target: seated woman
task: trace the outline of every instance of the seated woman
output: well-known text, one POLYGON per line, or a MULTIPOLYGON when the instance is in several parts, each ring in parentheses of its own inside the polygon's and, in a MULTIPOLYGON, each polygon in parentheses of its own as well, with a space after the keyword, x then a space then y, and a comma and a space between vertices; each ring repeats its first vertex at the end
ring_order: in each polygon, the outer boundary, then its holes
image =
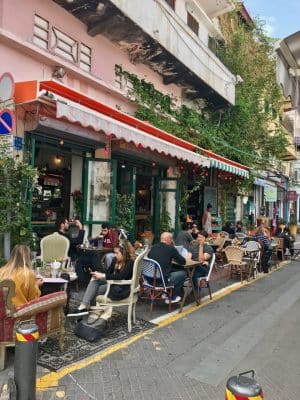
POLYGON ((9 279, 15 281, 15 296, 11 299, 15 307, 19 307, 25 304, 30 301, 40 297, 41 293, 39 286, 41 286, 43 282, 42 279, 37 279, 37 278, 31 268, 30 250, 28 246, 24 245, 16 245, 13 249, 11 253, 10 259, 8 260, 7 264, 0 268, 0 280, 9 279))
POLYGON ((263 247, 262 267, 264 273, 268 273, 269 271, 269 261, 272 254, 272 248, 270 242, 268 238, 268 233, 269 233, 263 225, 261 225, 257 228, 255 236, 254 235, 253 240, 255 240, 261 243, 263 247))
MULTIPOLYGON (((91 304, 97 296, 105 293, 107 289, 107 280, 128 280, 132 278, 133 266, 134 261, 128 248, 126 245, 124 247, 119 245, 114 248, 114 252, 115 256, 108 270, 104 273, 96 271, 91 271, 91 275, 92 277, 85 292, 84 296, 77 310, 68 314, 68 317, 77 317, 87 315, 91 304)), ((109 292, 108 297, 114 300, 120 300, 128 297, 131 288, 127 285, 112 285, 109 292)), ((111 310, 106 313, 107 320, 111 314, 111 310)))

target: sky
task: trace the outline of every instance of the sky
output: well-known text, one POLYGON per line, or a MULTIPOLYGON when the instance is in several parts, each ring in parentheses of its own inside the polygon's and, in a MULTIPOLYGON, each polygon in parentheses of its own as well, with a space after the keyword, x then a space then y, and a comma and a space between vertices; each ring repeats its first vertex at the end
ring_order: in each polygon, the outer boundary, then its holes
POLYGON ((259 19, 265 21, 265 30, 268 36, 281 39, 300 30, 300 0, 244 0, 244 4, 252 18, 259 17, 259 19))

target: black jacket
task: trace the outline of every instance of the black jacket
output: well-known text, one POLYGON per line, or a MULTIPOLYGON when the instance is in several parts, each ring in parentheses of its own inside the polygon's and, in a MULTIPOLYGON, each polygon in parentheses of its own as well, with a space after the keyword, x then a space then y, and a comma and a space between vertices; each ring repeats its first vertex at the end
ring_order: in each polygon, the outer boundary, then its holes
MULTIPOLYGON (((124 267, 120 270, 115 270, 116 260, 118 259, 114 258, 106 274, 106 280, 129 280, 132 278, 133 268, 133 260, 128 260, 124 267)), ((130 285, 111 285, 108 297, 113 300, 121 300, 128 297, 130 293, 130 285)))

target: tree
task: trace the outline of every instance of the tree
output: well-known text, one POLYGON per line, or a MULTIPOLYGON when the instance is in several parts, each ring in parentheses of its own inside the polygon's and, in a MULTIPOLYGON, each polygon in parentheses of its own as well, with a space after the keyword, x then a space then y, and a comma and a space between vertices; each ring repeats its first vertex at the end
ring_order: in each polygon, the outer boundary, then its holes
POLYGON ((4 253, 5 258, 9 258, 11 244, 22 243, 30 243, 31 238, 30 219, 29 212, 31 204, 30 199, 30 194, 37 180, 37 170, 25 162, 21 162, 14 158, 7 155, 7 149, 3 145, 0 149, 0 234, 4 235, 4 253))

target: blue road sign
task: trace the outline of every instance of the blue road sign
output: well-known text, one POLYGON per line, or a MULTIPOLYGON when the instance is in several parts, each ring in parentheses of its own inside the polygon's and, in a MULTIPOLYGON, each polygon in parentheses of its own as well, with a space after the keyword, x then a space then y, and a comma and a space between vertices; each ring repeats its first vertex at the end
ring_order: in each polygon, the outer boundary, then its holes
POLYGON ((3 109, 5 110, 0 111, 0 135, 6 135, 11 133, 13 129, 15 118, 15 117, 12 111, 8 109, 3 109))
POLYGON ((22 137, 14 136, 14 149, 17 150, 22 150, 23 148, 23 139, 22 137))

